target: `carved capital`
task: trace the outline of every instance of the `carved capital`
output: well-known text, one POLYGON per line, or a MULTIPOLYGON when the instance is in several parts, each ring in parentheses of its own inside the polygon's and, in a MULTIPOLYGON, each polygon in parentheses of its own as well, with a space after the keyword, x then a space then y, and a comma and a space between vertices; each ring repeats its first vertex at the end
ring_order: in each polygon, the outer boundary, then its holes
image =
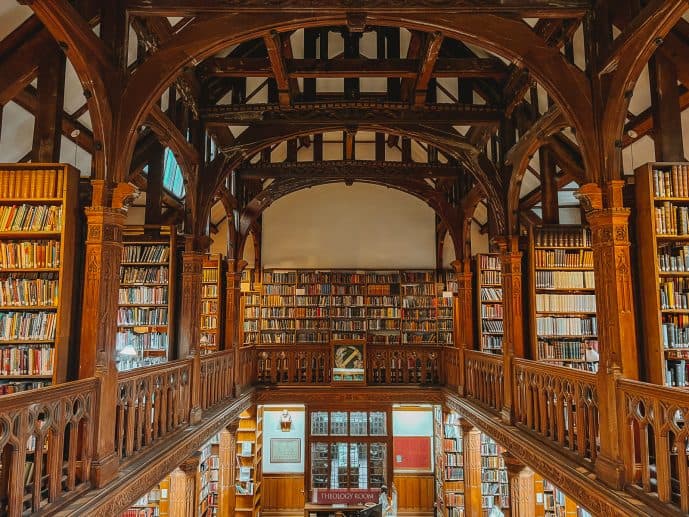
POLYGON ((112 193, 112 207, 127 211, 135 200, 139 197, 140 191, 137 187, 130 183, 121 182, 117 184, 112 193))
POLYGON ((587 183, 589 184, 582 185, 579 190, 575 193, 575 197, 579 200, 584 210, 587 214, 594 210, 599 210, 603 208, 603 194, 599 185, 595 183, 587 183))

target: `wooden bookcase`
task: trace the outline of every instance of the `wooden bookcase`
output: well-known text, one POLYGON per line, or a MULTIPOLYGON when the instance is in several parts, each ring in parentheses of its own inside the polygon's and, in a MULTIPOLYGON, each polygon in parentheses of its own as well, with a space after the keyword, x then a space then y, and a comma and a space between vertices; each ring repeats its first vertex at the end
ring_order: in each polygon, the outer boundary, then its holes
POLYGON ((120 274, 117 345, 119 363, 118 368, 122 370, 166 362, 170 357, 170 351, 174 349, 174 335, 171 331, 174 327, 175 302, 174 285, 177 269, 175 235, 167 226, 154 228, 137 226, 128 226, 124 232, 124 243, 120 274), (136 356, 121 353, 130 345, 136 352, 136 356))
POLYGON ((554 485, 537 474, 534 474, 534 480, 535 492, 536 496, 535 515, 539 517, 590 517, 590 514, 578 506, 571 498, 567 497, 565 493, 558 489, 554 485))
POLYGON ((421 271, 332 271, 300 269, 296 270, 266 270, 262 272, 263 283, 243 293, 241 312, 243 316, 241 341, 244 345, 259 344, 324 344, 334 340, 351 339, 364 340, 369 344, 454 344, 454 294, 450 299, 443 296, 443 290, 453 291, 456 287, 452 274, 443 281, 437 281, 444 274, 429 270, 421 271))
POLYGON ((0 395, 67 381, 71 343, 79 333, 72 326, 74 302, 81 298, 75 287, 79 282, 75 280, 76 243, 79 221, 78 185, 80 172, 68 164, 0 164, 0 354, 0 395))
POLYGON ((200 338, 201 342, 200 347, 202 353, 211 353, 219 350, 220 342, 222 335, 221 322, 223 321, 222 300, 223 291, 222 272, 223 274, 222 262, 219 254, 215 255, 210 255, 203 261, 202 278, 202 292, 200 338))
POLYGON ((402 271, 401 276, 402 318, 402 344, 437 344, 438 339, 436 285, 436 276, 434 271, 402 271))
POLYGON ((365 274, 361 272, 333 271, 331 277, 331 336, 333 340, 352 339, 361 340, 366 338, 366 310, 365 297, 366 281, 365 274))
POLYGON ((197 515, 200 517, 213 517, 218 515, 218 482, 219 460, 219 439, 217 434, 199 450, 200 456, 199 461, 197 481, 198 501, 199 506, 197 515))
POLYGON ((478 341, 481 351, 498 354, 503 354, 503 335, 504 331, 503 320, 502 276, 500 255, 496 254, 477 254, 474 261, 476 284, 476 307, 478 319, 477 330, 478 341))
POLYGON ((262 462, 262 446, 263 408, 254 406, 240 414, 239 424, 237 432, 236 467, 235 507, 234 512, 235 517, 259 517, 261 502, 262 462))
POLYGON ((122 513, 120 517, 167 517, 169 514, 169 499, 168 495, 169 487, 169 475, 145 495, 140 498, 126 510, 122 513))
POLYGON ((438 275, 438 281, 436 284, 436 296, 435 300, 438 337, 438 344, 449 346, 454 346, 454 308, 458 285, 453 271, 441 271, 438 275), (450 293, 452 296, 445 296, 445 293, 450 293))
POLYGON ((529 277, 531 300, 530 316, 532 356, 539 361, 593 371, 597 369, 598 343, 594 275, 590 231, 587 227, 570 225, 557 225, 532 228, 529 234, 529 277))
POLYGON ((442 455, 442 464, 437 467, 442 470, 444 497, 444 506, 445 510, 443 514, 446 517, 461 517, 465 516, 464 501, 464 471, 462 430, 459 424, 459 414, 452 412, 443 412, 442 455))
POLYGON ((637 237, 642 325, 646 351, 647 379, 652 383, 676 386, 689 386, 689 378, 686 373, 687 361, 689 357, 689 231, 687 225, 689 206, 689 163, 648 163, 635 170, 636 211, 636 229, 637 237))
POLYGON ((481 433, 481 460, 482 464, 481 473, 481 481, 482 507, 483 515, 487 516, 495 505, 500 508, 510 508, 509 497, 510 492, 507 471, 501 454, 504 449, 486 434, 481 433))
POLYGON ((329 315, 331 286, 330 281, 330 272, 318 271, 298 271, 297 287, 295 292, 296 342, 308 344, 327 344, 330 340, 330 326, 329 315))

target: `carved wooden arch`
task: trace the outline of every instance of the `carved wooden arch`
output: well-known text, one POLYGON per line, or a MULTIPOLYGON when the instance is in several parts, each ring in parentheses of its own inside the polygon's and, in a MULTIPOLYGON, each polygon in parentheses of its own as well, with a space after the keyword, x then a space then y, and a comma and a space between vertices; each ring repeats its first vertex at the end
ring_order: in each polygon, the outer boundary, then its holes
POLYGON ((687 0, 653 0, 637 15, 634 21, 613 44, 612 57, 600 72, 600 80, 606 79, 609 85, 607 89, 607 99, 601 127, 601 148, 598 152, 601 158, 597 164, 601 169, 595 178, 604 180, 617 178, 621 172, 621 142, 626 116, 634 87, 641 73, 663 38, 679 20, 689 7, 687 0))
MULTIPOLYGON (((330 177, 328 178, 287 178, 274 181, 253 198, 241 212, 239 223, 238 242, 236 249, 236 257, 242 257, 247 236, 254 226, 257 219, 272 203, 285 196, 300 190, 328 184, 338 183, 351 180, 345 177, 341 178, 330 177)), ((457 217, 457 210, 449 206, 442 193, 436 190, 423 180, 416 181, 387 179, 375 180, 367 178, 354 181, 396 189, 413 196, 427 203, 438 215, 443 223, 447 226, 455 243, 461 242, 461 235, 458 235, 457 229, 453 222, 457 217)))
MULTIPOLYGON (((70 3, 65 0, 33 0, 26 2, 64 50, 80 81, 86 98, 94 138, 93 167, 94 179, 106 179, 109 170, 114 163, 115 152, 114 147, 113 114, 115 101, 111 95, 120 90, 122 75, 112 64, 104 44, 91 29, 88 24, 70 3)), ((129 170, 118 179, 124 181, 129 170)), ((130 161, 133 154, 133 146, 129 156, 130 161)), ((114 179, 111 173, 109 179, 114 179)))
POLYGON ((237 236, 235 221, 234 211, 237 207, 237 203, 235 198, 226 187, 223 185, 217 189, 215 196, 218 201, 222 203, 227 219, 227 247, 226 254, 228 258, 234 258, 234 253, 233 251, 236 244, 237 236))
MULTIPOLYGON (((436 147, 454 158, 469 171, 486 194, 492 207, 496 213, 499 226, 503 228, 504 214, 501 179, 490 161, 470 144, 458 133, 450 127, 441 129, 437 127, 425 126, 408 126, 400 127, 376 124, 361 124, 357 127, 362 130, 384 132, 413 138, 436 147)), ((197 222, 205 221, 210 207, 210 201, 215 191, 229 173, 239 167, 241 163, 263 149, 286 140, 310 134, 314 132, 344 130, 346 124, 334 122, 331 126, 326 127, 320 126, 316 129, 294 126, 274 126, 272 135, 260 132, 261 141, 255 141, 252 128, 246 129, 231 148, 223 150, 229 154, 224 164, 225 169, 215 168, 215 176, 207 171, 201 186, 205 195, 199 195, 197 222)))
MULTIPOLYGON (((550 136, 557 133, 568 126, 564 117, 559 107, 553 106, 537 120, 508 152, 506 156, 506 164, 513 166, 506 192, 506 210, 507 228, 512 235, 518 235, 519 219, 518 215, 521 185, 529 163, 533 155, 541 146, 545 144, 550 136)), ((587 182, 580 178, 582 184, 587 182)))
POLYGON ((464 198, 462 201, 462 222, 462 247, 463 255, 455 257, 459 260, 471 258, 471 225, 473 218, 473 216, 479 203, 485 199, 485 194, 479 186, 475 186, 464 198))
MULTIPOLYGON (((285 31, 318 26, 347 25, 345 15, 307 15, 276 11, 272 14, 260 17, 244 13, 207 18, 191 23, 173 40, 163 46, 136 70, 128 82, 123 95, 123 109, 119 114, 116 138, 121 147, 117 156, 119 161, 115 170, 116 178, 126 173, 134 147, 133 128, 138 127, 155 102, 184 67, 198 62, 232 45, 256 38, 272 30, 285 31)), ((441 19, 430 12, 401 15, 370 15, 365 22, 370 25, 403 27, 426 32, 440 32, 446 37, 463 40, 486 49, 526 67, 560 106, 572 125, 581 133, 592 126, 593 117, 590 84, 584 73, 569 63, 558 50, 549 46, 522 21, 493 15, 447 14, 441 19)), ((595 157, 595 152, 585 152, 583 158, 586 165, 595 157)))

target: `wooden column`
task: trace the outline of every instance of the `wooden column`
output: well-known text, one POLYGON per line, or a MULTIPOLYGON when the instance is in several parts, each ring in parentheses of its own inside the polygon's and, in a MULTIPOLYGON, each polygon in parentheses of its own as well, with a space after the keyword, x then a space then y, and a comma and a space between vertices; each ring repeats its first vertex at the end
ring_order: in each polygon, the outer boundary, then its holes
POLYGON ((115 453, 115 417, 118 379, 115 348, 117 324, 117 305, 119 285, 119 272, 122 250, 122 231, 128 206, 138 192, 129 184, 120 184, 114 189, 108 188, 103 180, 92 180, 93 193, 91 207, 86 208, 87 230, 80 342, 79 378, 99 377, 99 402, 94 431, 96 436, 92 474, 95 487, 102 487, 114 477, 119 463, 115 453))
POLYGON ((169 517, 190 517, 197 515, 198 503, 197 476, 199 461, 199 454, 197 451, 193 456, 186 460, 170 474, 169 503, 169 517))
POLYGON ((482 512, 481 479, 481 434, 479 430, 467 421, 463 420, 460 423, 462 428, 464 472, 464 491, 465 511, 467 516, 480 516, 482 512))
POLYGON ((600 358, 597 379, 600 419, 600 450, 596 462, 596 472, 603 481, 616 488, 621 489, 624 481, 623 448, 620 441, 623 434, 618 419, 622 401, 617 401, 616 381, 619 376, 638 380, 638 366, 630 258, 629 228, 628 223, 630 210, 623 207, 622 190, 624 183, 621 179, 608 182, 605 193, 597 184, 587 184, 581 187, 577 195, 586 213, 586 217, 591 228, 595 278, 598 327, 599 353, 600 358))
POLYGON ((458 349, 459 358, 458 356, 459 370, 458 374, 459 384, 459 394, 463 396, 464 390, 465 376, 464 363, 465 365, 464 351, 473 349, 474 345, 473 326, 473 309, 472 284, 472 277, 470 259, 466 258, 462 260, 455 260, 451 264, 454 269, 458 287, 458 296, 454 299, 455 303, 454 313, 455 345, 458 349))
POLYGON ((518 237, 510 236, 498 240, 497 244, 499 248, 502 266, 503 314, 504 333, 503 338, 503 359, 504 363, 503 380, 503 400, 502 417, 504 422, 513 423, 512 404, 512 361, 514 357, 525 357, 523 312, 522 305, 522 254, 518 249, 518 237))
POLYGON ((242 272, 248 264, 246 261, 242 260, 229 259, 226 277, 226 312, 224 350, 230 350, 231 349, 235 351, 234 362, 234 378, 235 390, 239 381, 238 377, 238 373, 241 369, 239 358, 239 327, 241 323, 241 316, 240 312, 241 304, 241 280, 242 272))
POLYGON ((527 466, 508 452, 503 452, 502 455, 507 470, 510 489, 510 517, 531 517, 535 515, 535 495, 534 472, 527 466))
POLYGON ((547 147, 543 146, 539 150, 540 167, 542 178, 541 182, 542 202, 542 218, 544 223, 549 224, 559 224, 559 208, 556 178, 556 169, 552 154, 547 147))
POLYGON ((60 162, 60 152, 62 132, 62 126, 66 57, 56 43, 49 43, 45 49, 38 67, 38 81, 37 85, 38 99, 38 107, 35 116, 33 139, 32 158, 34 162, 43 163, 49 163, 60 162))
POLYGON ((649 74, 651 94, 653 123, 653 138, 655 147, 656 161, 684 161, 683 137, 682 130, 681 111, 677 108, 680 103, 678 81, 675 66, 662 52, 656 52, 649 62, 649 74))
POLYGON ((148 165, 146 192, 145 224, 158 225, 162 223, 162 206, 164 162, 164 149, 159 143, 154 142, 146 154, 148 165))
POLYGON ((202 276, 204 254, 194 250, 196 238, 187 235, 186 248, 182 255, 182 296, 179 321, 179 357, 191 359, 192 363, 190 418, 190 423, 198 423, 201 419, 200 394, 200 324, 201 302, 202 276))
POLYGON ((238 423, 236 422, 220 432, 219 453, 219 474, 218 485, 219 489, 218 502, 218 517, 232 517, 235 505, 235 477, 236 435, 238 423))

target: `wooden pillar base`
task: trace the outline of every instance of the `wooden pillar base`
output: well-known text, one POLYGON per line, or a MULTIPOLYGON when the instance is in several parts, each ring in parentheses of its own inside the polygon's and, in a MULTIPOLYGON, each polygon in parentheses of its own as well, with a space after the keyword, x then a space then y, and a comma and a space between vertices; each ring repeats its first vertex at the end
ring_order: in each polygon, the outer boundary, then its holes
POLYGON ((481 475, 482 468, 481 461, 481 432, 471 424, 465 421, 461 421, 463 446, 463 453, 465 484, 465 510, 467 515, 472 516, 476 516, 481 515, 482 505, 482 501, 481 484, 482 480, 481 475))
POLYGON ((532 517, 535 513, 535 497, 534 472, 514 456, 508 452, 503 452, 502 455, 507 470, 510 489, 510 517, 532 517))
POLYGON ((169 517, 189 517, 197 514, 198 508, 198 492, 196 484, 197 473, 199 464, 199 454, 197 451, 193 456, 186 460, 170 474, 169 501, 169 517))

